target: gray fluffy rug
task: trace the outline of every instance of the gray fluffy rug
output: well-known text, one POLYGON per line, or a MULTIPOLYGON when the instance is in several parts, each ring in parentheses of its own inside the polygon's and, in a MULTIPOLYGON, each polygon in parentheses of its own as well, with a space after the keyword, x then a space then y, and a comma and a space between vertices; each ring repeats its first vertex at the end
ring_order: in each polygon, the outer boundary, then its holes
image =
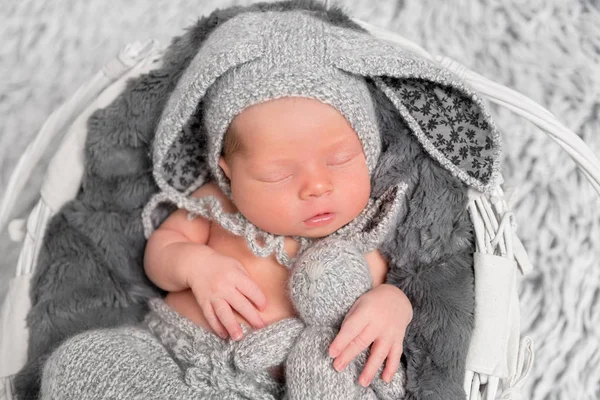
MULTIPOLYGON (((536 362, 525 388, 525 399, 599 399, 600 394, 600 198, 566 154, 541 131, 505 110, 494 107, 492 111, 504 135, 505 156, 503 172, 507 185, 518 188, 514 201, 519 233, 536 269, 523 280, 521 287, 522 324, 524 331, 535 340, 536 362)), ((433 53, 450 56, 476 71, 525 94, 549 109, 567 126, 582 136, 596 154, 600 154, 600 5, 594 0, 475 1, 369 0, 349 0, 343 2, 352 15, 371 23, 400 33, 433 53)), ((220 7, 250 3, 250 0, 176 1, 88 1, 9 0, 4 2, 0 16, 0 189, 1 196, 17 159, 49 114, 128 42, 155 38, 165 45, 200 16, 220 7)), ((0 236, 0 300, 5 292, 7 275, 12 275, 19 249, 3 232, 0 236)), ((14 217, 23 217, 34 201, 44 171, 38 169, 14 217)))

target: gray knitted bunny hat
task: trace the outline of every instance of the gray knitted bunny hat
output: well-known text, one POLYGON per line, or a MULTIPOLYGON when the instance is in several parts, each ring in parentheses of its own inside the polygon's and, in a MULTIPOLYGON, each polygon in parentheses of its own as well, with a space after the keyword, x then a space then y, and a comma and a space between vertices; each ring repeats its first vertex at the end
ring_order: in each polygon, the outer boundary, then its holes
POLYGON ((208 140, 209 155, 208 162, 211 172, 224 193, 231 197, 229 183, 218 164, 222 149, 224 135, 233 118, 246 108, 256 104, 284 97, 304 97, 316 99, 335 108, 345 117, 357 134, 362 143, 369 171, 373 173, 381 148, 381 142, 374 105, 364 78, 329 66, 325 62, 325 52, 318 49, 318 41, 306 40, 303 36, 295 35, 283 40, 269 41, 264 56, 252 62, 239 65, 218 78, 208 91, 204 100, 205 106, 204 123, 208 140))
MULTIPOLYGON (((283 96, 294 95, 316 98, 333 106, 345 116, 361 139, 369 168, 372 173, 381 149, 372 104, 365 81, 368 76, 391 102, 427 152, 445 168, 465 183, 480 191, 488 191, 497 184, 500 158, 500 138, 492 120, 476 93, 451 73, 406 51, 398 45, 375 38, 368 33, 332 25, 308 10, 244 12, 220 24, 204 42, 186 69, 169 99, 157 128, 153 150, 154 177, 161 191, 145 206, 143 218, 146 237, 150 235, 160 219, 155 210, 160 203, 172 203, 191 212, 219 222, 225 229, 244 237, 254 254, 265 257, 275 252, 283 265, 290 265, 290 260, 282 253, 283 239, 257 229, 240 214, 225 214, 215 198, 195 199, 191 195, 197 188, 214 178, 225 193, 229 194, 229 184, 217 164, 224 133, 235 114, 252 104, 283 96), (198 108, 204 111, 200 121, 194 121, 198 108), (205 154, 198 154, 198 148, 204 149, 205 154)), ((395 196, 403 196, 404 190, 395 188, 395 196)), ((354 226, 366 226, 363 221, 354 226)))

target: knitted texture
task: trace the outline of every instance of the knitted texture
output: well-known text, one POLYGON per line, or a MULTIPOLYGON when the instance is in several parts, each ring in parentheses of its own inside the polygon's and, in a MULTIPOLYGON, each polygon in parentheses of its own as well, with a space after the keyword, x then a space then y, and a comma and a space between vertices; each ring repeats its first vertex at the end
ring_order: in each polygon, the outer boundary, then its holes
POLYGON ((342 372, 335 371, 328 355, 328 348, 338 333, 344 317, 358 298, 372 288, 371 274, 362 252, 350 241, 328 238, 318 242, 307 250, 294 265, 289 282, 290 293, 299 314, 307 326, 292 349, 286 363, 286 378, 288 382, 287 398, 291 400, 314 399, 332 400, 341 399, 401 399, 404 395, 404 367, 403 364, 388 385, 380 378, 384 366, 380 367, 371 386, 365 388, 358 384, 358 378, 364 367, 369 351, 365 350, 350 362, 342 372))
MULTIPOLYGON (((217 221, 221 226, 235 235, 244 237, 247 245, 254 255, 261 257, 267 257, 272 254, 274 254, 278 262, 283 265, 289 267, 293 260, 286 252, 284 246, 284 237, 280 235, 273 235, 260 229, 246 219, 244 215, 238 212, 232 213, 225 212, 219 199, 214 196, 207 196, 202 198, 188 197, 179 199, 177 206, 185 209, 189 211, 188 216, 189 220, 195 219, 198 215, 212 221, 217 221)), ((152 198, 146 206, 143 214, 147 222, 151 219, 150 212, 162 202, 168 200, 166 193, 160 193, 152 198)), ((311 240, 307 238, 299 237, 294 237, 300 245, 298 252, 302 252, 310 244, 311 240)))
POLYGON ((163 399, 169 398, 188 399, 197 398, 198 394, 185 384, 181 377, 181 369, 168 352, 147 329, 136 327, 125 327, 120 329, 88 331, 73 337, 56 350, 45 364, 42 377, 41 399, 55 400, 80 399, 163 399))
POLYGON ((238 342, 222 339, 198 326, 175 312, 160 300, 156 299, 150 302, 151 311, 141 326, 91 331, 73 337, 56 350, 46 364, 43 372, 42 399, 182 399, 280 399, 284 390, 283 386, 272 377, 266 369, 281 364, 303 325, 297 318, 286 319, 253 333, 244 325, 244 339, 238 342))
MULTIPOLYGON (((208 142, 213 143, 207 163, 221 185, 224 178, 216 164, 220 150, 220 141, 229 121, 228 115, 247 105, 245 101, 238 102, 233 96, 224 96, 225 100, 234 100, 234 105, 213 104, 209 99, 203 98, 216 80, 232 68, 247 63, 241 73, 259 92, 265 91, 259 98, 269 95, 261 86, 270 87, 269 80, 274 79, 274 87, 284 88, 285 84, 279 81, 282 77, 268 75, 262 71, 273 63, 268 59, 279 48, 287 49, 284 54, 298 53, 309 61, 306 65, 302 56, 297 61, 305 67, 295 71, 299 76, 289 75, 294 86, 301 79, 315 79, 309 69, 329 75, 322 65, 326 60, 327 66, 355 75, 373 78, 379 87, 391 100, 428 152, 446 168, 466 183, 482 191, 487 191, 496 184, 500 152, 499 135, 491 118, 482 102, 472 90, 453 74, 407 52, 399 46, 353 30, 334 27, 304 11, 283 12, 246 13, 227 21, 209 37, 184 73, 168 103, 159 125, 154 146, 154 174, 157 184, 175 204, 205 182, 207 177, 201 162, 189 154, 201 136, 208 135, 208 142), (220 115, 210 119, 208 132, 190 132, 187 127, 201 101, 203 108, 223 107, 225 118, 220 115), (295 34, 308 41, 319 43, 326 51, 326 55, 307 53, 302 41, 292 41, 293 47, 289 49, 280 42, 295 34), (391 88, 398 84, 404 89, 397 92, 391 88), (219 128, 215 128, 215 119, 219 121, 219 128), (390 78, 401 78, 399 83, 390 78), (273 41, 276 46, 266 46, 273 41)), ((371 137, 361 133, 370 168, 375 161, 379 146, 371 147, 371 137)), ((363 106, 371 104, 363 90, 359 103, 363 106)), ((235 88, 235 79, 233 85, 228 85, 226 81, 216 87, 235 88)), ((333 76, 334 80, 343 75, 339 72, 333 76)), ((343 93, 333 93, 337 97, 343 98, 343 93)), ((152 227, 147 225, 147 235, 152 227)))
MULTIPOLYGON (((91 331, 76 336, 67 341, 54 352, 45 365, 40 399, 57 400, 80 399, 159 399, 170 398, 183 400, 200 398, 217 400, 294 399, 399 399, 404 394, 403 385, 404 374, 402 368, 394 377, 391 383, 387 384, 381 380, 382 367, 370 387, 364 388, 356 382, 368 355, 364 351, 342 373, 333 370, 331 358, 327 354, 327 348, 335 336, 336 329, 313 326, 306 327, 299 318, 287 318, 255 332, 243 324, 244 337, 241 341, 224 340, 194 324, 171 309, 161 300, 155 299, 149 302, 151 310, 142 325, 91 331), (286 379, 285 386, 273 378, 267 370, 284 363, 291 351, 292 360, 286 364, 286 379)), ((345 279, 346 283, 357 279, 365 284, 348 290, 357 293, 369 288, 370 273, 363 259, 362 263, 354 263, 358 267, 345 279)), ((306 293, 300 284, 299 291, 306 293)))
POLYGON ((338 372, 333 369, 328 349, 339 331, 344 318, 358 298, 372 288, 372 278, 364 254, 372 249, 379 247, 396 224, 398 215, 403 212, 406 184, 384 194, 381 198, 391 197, 393 202, 382 202, 370 220, 378 222, 356 232, 351 230, 344 235, 331 236, 317 241, 298 257, 292 268, 288 284, 290 296, 299 315, 307 326, 292 349, 286 363, 286 374, 288 383, 286 395, 290 400, 313 399, 333 400, 338 399, 398 399, 404 396, 405 373, 403 364, 388 385, 381 378, 383 365, 379 369, 372 385, 366 388, 358 385, 358 377, 363 369, 369 352, 365 350, 342 371, 338 372))

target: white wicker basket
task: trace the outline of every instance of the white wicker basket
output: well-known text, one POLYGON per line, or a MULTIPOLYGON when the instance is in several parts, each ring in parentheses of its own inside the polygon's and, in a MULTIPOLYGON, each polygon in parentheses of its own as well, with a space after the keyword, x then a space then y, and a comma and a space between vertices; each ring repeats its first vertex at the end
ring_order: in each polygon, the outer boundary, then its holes
MULTIPOLYGON (((15 241, 23 243, 15 275, 10 282, 7 296, 0 313, 0 399, 13 399, 11 378, 25 364, 28 334, 25 324, 25 317, 30 307, 29 296, 29 281, 36 266, 37 255, 48 220, 67 202, 77 195, 83 173, 83 150, 86 134, 86 121, 92 112, 111 103, 125 87, 125 81, 160 66, 162 51, 154 40, 144 44, 135 43, 127 46, 71 98, 51 115, 20 159, 12 175, 0 207, 0 231, 8 227, 11 236, 15 241), (40 161, 50 142, 63 140, 50 163, 40 191, 40 198, 26 221, 17 220, 7 223, 17 199, 34 168, 40 161)), ((520 388, 531 367, 533 352, 531 339, 520 337, 517 282, 518 272, 527 273, 531 268, 525 252, 515 233, 514 218, 502 189, 498 187, 490 196, 471 190, 469 209, 476 234, 475 274, 476 278, 476 326, 467 361, 467 372, 465 378, 465 391, 469 400, 520 399, 520 388)), ((382 39, 389 40, 454 72, 485 98, 511 110, 537 125, 566 150, 600 195, 600 162, 578 136, 565 127, 548 111, 528 98, 485 78, 444 56, 433 56, 414 43, 396 34, 355 19, 357 23, 382 39)))

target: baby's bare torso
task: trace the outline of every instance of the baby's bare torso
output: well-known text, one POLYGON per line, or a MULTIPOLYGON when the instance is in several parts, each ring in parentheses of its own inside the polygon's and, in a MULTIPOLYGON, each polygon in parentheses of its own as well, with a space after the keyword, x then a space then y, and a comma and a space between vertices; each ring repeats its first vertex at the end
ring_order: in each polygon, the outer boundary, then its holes
MULTIPOLYGON (((297 315, 288 293, 287 283, 290 271, 285 267, 278 263, 274 255, 264 258, 255 256, 247 246, 245 239, 234 235, 213 221, 210 226, 209 238, 207 245, 213 249, 238 260, 263 292, 267 301, 267 307, 259 313, 265 324, 269 325, 283 319, 297 315)), ((168 294, 165 300, 167 304, 179 313, 210 332, 214 333, 190 289, 179 292, 172 292, 168 294)), ((384 282, 388 270, 387 263, 377 250, 365 256, 373 277, 373 287, 377 286, 384 282)), ((296 241, 290 238, 286 238, 284 244, 286 251, 291 257, 295 256, 299 246, 296 241)), ((231 201, 221 193, 213 192, 220 199, 226 213, 236 211, 235 207, 231 201)), ((234 311, 237 321, 250 327, 250 323, 234 311)), ((220 266, 200 265, 197 268, 217 268, 220 266)))
MULTIPOLYGON (((265 324, 269 325, 282 319, 296 315, 292 304, 287 293, 287 282, 289 271, 277 262, 274 256, 266 258, 257 257, 249 250, 243 237, 235 236, 217 224, 212 222, 207 246, 223 254, 236 259, 241 263, 253 280, 263 292, 267 300, 267 307, 259 313, 265 324)), ((190 289, 180 292, 173 292, 168 294, 165 300, 169 305, 181 314, 209 331, 214 332, 208 324, 190 289)), ((286 248, 292 251, 296 247, 294 241, 286 238, 286 248)), ((239 323, 250 325, 243 317, 234 311, 235 316, 239 323)), ((218 268, 218 265, 199 265, 198 268, 218 268)))

